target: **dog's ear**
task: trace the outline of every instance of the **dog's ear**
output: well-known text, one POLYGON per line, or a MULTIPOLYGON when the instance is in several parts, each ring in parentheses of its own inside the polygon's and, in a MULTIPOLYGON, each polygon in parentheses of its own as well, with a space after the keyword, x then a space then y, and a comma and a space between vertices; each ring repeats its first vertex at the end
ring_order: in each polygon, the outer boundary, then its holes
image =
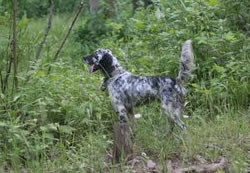
POLYGON ((115 69, 115 67, 113 65, 113 58, 112 54, 108 53, 105 53, 100 61, 100 65, 101 64, 103 69, 101 70, 105 70, 105 72, 109 73, 109 74, 113 72, 115 69))
POLYGON ((111 66, 113 61, 112 54, 108 52, 106 53, 105 53, 100 61, 101 64, 107 66, 111 66))

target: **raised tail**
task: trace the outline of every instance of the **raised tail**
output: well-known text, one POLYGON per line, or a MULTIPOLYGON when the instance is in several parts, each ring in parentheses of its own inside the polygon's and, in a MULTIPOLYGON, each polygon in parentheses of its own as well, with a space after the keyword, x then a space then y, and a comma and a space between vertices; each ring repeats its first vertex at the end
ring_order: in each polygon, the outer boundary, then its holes
POLYGON ((194 69, 195 67, 194 62, 194 58, 192 46, 192 41, 190 40, 188 40, 183 44, 182 49, 180 60, 179 69, 179 73, 177 77, 177 81, 178 81, 182 84, 186 81, 191 77, 191 73, 194 69))

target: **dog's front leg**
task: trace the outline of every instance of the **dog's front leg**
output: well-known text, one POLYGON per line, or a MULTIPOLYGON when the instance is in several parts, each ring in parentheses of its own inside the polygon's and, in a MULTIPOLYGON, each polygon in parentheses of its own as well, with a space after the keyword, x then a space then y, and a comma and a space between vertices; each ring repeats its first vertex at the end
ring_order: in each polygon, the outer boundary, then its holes
POLYGON ((127 112, 125 107, 120 100, 119 100, 114 97, 112 97, 111 102, 113 107, 117 114, 118 118, 121 124, 122 123, 127 123, 128 121, 127 112))
POLYGON ((101 88, 102 91, 105 91, 107 87, 109 78, 107 77, 106 76, 103 80, 103 82, 100 88, 101 88))
POLYGON ((116 110, 118 110, 116 112, 118 116, 118 118, 121 124, 122 123, 127 123, 128 121, 127 113, 125 107, 123 105, 119 105, 119 107, 118 105, 116 110))

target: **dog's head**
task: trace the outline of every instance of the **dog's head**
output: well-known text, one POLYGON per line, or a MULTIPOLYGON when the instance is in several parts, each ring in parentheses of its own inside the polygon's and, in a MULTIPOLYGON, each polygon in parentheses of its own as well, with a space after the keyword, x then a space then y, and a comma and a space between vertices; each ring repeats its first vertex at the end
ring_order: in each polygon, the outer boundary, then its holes
POLYGON ((114 56, 113 56, 111 51, 107 49, 97 49, 94 53, 88 56, 84 57, 83 58, 84 63, 85 63, 89 65, 89 71, 90 73, 94 72, 98 70, 100 70, 106 74, 110 75, 119 65, 119 64, 114 56))

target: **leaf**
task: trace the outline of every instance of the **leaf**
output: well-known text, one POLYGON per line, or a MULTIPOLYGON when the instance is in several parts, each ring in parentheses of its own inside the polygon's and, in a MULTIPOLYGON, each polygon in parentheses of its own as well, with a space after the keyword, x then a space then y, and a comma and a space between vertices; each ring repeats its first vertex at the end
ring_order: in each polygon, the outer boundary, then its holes
POLYGON ((216 6, 218 4, 218 0, 209 0, 209 1, 205 3, 209 6, 216 6))
POLYGON ((60 80, 60 77, 55 75, 51 75, 50 77, 49 75, 49 80, 53 81, 57 81, 60 80))
POLYGON ((20 95, 18 95, 14 97, 13 102, 17 101, 20 97, 20 95))
POLYGON ((60 127, 59 125, 59 131, 62 133, 68 134, 72 134, 72 132, 76 130, 76 129, 70 126, 65 125, 61 125, 60 127))
POLYGON ((0 122, 0 127, 8 127, 9 125, 8 124, 4 122, 0 122))
POLYGON ((218 65, 214 65, 213 67, 213 71, 214 70, 218 72, 224 73, 226 70, 224 67, 218 65))
POLYGON ((46 76, 46 75, 45 71, 38 71, 36 74, 37 77, 42 77, 46 76))
POLYGON ((117 32, 118 32, 123 28, 123 24, 117 23, 112 23, 114 22, 107 24, 111 27, 112 27, 113 30, 117 32))
POLYGON ((5 95, 2 93, 0 93, 0 98, 3 99, 5 98, 5 95))
POLYGON ((197 84, 196 83, 192 83, 191 86, 194 86, 192 87, 200 89, 201 87, 197 84))
POLYGON ((29 22, 28 18, 24 16, 18 23, 18 27, 21 29, 23 29, 27 26, 29 22))
POLYGON ((231 41, 229 40, 235 40, 236 39, 233 34, 234 33, 229 32, 224 35, 224 39, 231 41))
POLYGON ((161 19, 161 18, 165 17, 164 12, 163 14, 159 8, 158 7, 155 13, 155 15, 157 19, 161 19))
POLYGON ((40 129, 45 132, 52 131, 57 131, 57 130, 59 126, 59 124, 57 123, 50 123, 52 124, 48 124, 45 126, 41 126, 40 129))

